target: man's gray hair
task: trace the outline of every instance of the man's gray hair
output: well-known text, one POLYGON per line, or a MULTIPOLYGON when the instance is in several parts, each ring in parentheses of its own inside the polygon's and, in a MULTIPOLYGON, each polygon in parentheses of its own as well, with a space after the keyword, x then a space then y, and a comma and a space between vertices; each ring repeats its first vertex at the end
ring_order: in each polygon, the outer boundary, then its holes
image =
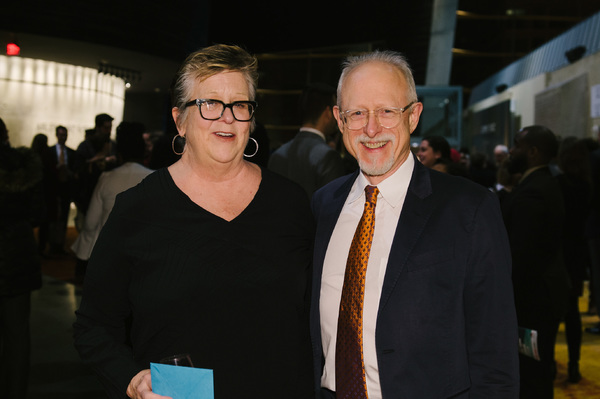
POLYGON ((397 69, 404 77, 408 86, 408 96, 409 101, 418 101, 415 83, 411 68, 403 55, 397 52, 388 50, 382 51, 376 50, 376 51, 359 55, 347 57, 342 65, 343 69, 339 80, 337 90, 338 105, 341 109, 342 93, 343 84, 347 76, 355 69, 364 64, 372 62, 378 62, 387 64, 397 69))

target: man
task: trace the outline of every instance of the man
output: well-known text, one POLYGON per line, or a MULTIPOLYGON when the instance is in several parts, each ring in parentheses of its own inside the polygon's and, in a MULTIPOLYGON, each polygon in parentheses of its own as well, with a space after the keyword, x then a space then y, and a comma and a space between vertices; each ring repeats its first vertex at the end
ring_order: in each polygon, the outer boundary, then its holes
POLYGON ((553 382, 555 374, 554 351, 556 336, 561 319, 566 313, 569 288, 568 284, 569 278, 563 261, 562 250, 562 235, 565 211, 559 184, 551 174, 548 164, 557 154, 558 142, 554 134, 548 129, 542 126, 527 126, 517 133, 510 154, 508 169, 511 174, 523 173, 521 179, 503 205, 503 213, 512 253, 515 302, 519 326, 537 331, 540 361, 520 354, 521 388, 521 398, 553 398, 553 382))
POLYGON ((88 261, 97 238, 113 207, 117 194, 136 185, 153 171, 143 166, 146 143, 144 137, 145 128, 143 124, 135 122, 121 122, 116 131, 118 153, 122 162, 121 166, 101 174, 95 187, 86 216, 84 226, 71 248, 77 257, 75 279, 77 284, 82 284, 88 261))
POLYGON ((497 201, 493 194, 467 180, 432 171, 416 160, 410 149, 410 135, 417 126, 423 106, 417 99, 414 81, 408 64, 400 54, 386 51, 348 58, 338 86, 338 104, 333 110, 346 147, 358 161, 360 171, 334 181, 315 193, 312 205, 318 222, 315 243, 311 330, 315 359, 317 394, 324 398, 373 398, 516 398, 518 394, 517 328, 510 277, 510 252, 497 201), (354 254, 365 250, 369 245, 355 246, 351 241, 362 241, 354 233, 360 218, 370 222, 372 212, 363 212, 363 204, 369 209, 375 208, 374 229, 370 253, 361 257, 368 260, 364 281, 356 273, 354 254), (374 195, 375 205, 365 201, 363 190, 374 195))
MULTIPOLYGON (((67 229, 68 220, 75 181, 77 157, 75 150, 66 146, 66 142, 68 137, 68 129, 62 125, 55 128, 57 143, 47 149, 44 162, 46 171, 45 175, 47 181, 45 185, 48 191, 46 197, 48 228, 48 236, 51 254, 65 254, 64 247, 67 229)), ((46 243, 40 243, 44 248, 46 243)))
POLYGON ((90 160, 100 152, 104 155, 115 155, 114 143, 110 139, 112 128, 113 117, 105 113, 96 115, 95 120, 95 125, 94 129, 86 130, 86 136, 84 141, 78 146, 77 151, 80 157, 85 161, 90 160), (110 149, 106 149, 107 143, 110 143, 110 149))
POLYGON ((105 113, 96 115, 94 129, 86 132, 86 139, 77 147, 77 153, 79 162, 77 169, 79 176, 76 197, 76 202, 78 213, 76 220, 78 230, 81 231, 91 196, 98 179, 100 175, 103 171, 110 170, 117 166, 116 149, 116 143, 110 139, 111 134, 113 117, 105 113))
POLYGON ((508 147, 502 144, 499 144, 494 147, 494 159, 496 167, 496 168, 500 168, 505 159, 507 159, 509 155, 508 147))
POLYGON ((326 144, 326 138, 334 133, 337 128, 336 121, 333 116, 332 109, 335 103, 335 89, 323 84, 312 84, 304 90, 300 102, 300 109, 302 120, 302 126, 294 139, 284 144, 271 155, 269 162, 270 169, 294 181, 302 186, 310 198, 317 189, 338 177, 344 175, 344 165, 339 153, 326 144))

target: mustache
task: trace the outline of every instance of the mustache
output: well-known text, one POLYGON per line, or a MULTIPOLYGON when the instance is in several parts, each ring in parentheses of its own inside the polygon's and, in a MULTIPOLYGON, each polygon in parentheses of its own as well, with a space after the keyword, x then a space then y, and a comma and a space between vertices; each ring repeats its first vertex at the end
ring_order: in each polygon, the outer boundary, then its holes
POLYGON ((394 142, 396 138, 396 137, 393 133, 387 132, 382 132, 384 133, 380 133, 374 138, 369 137, 367 134, 362 133, 361 135, 354 138, 356 144, 357 143, 376 142, 389 141, 394 142))

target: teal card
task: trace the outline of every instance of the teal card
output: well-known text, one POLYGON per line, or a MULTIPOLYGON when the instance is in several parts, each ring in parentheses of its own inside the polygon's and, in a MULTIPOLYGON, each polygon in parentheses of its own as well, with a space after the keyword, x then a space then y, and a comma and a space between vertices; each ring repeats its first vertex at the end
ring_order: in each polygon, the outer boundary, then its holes
POLYGON ((151 371, 152 391, 157 394, 165 396, 169 396, 175 399, 214 399, 214 393, 213 370, 151 363, 151 371))

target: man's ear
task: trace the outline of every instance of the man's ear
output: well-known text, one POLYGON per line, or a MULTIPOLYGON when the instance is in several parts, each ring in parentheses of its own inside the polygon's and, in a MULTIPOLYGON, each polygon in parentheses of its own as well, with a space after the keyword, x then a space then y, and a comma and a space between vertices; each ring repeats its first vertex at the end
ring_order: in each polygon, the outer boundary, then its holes
POLYGON ((322 123, 323 124, 328 124, 334 117, 333 113, 332 108, 331 106, 327 106, 323 111, 320 116, 319 119, 322 123))
POLYGON ((420 118, 420 116, 423 110, 423 104, 420 102, 415 102, 417 103, 413 104, 410 110, 409 121, 409 130, 411 134, 413 133, 417 126, 420 118))
POLYGON ((343 121, 341 118, 339 107, 336 104, 333 108, 333 115, 337 121, 338 129, 339 127, 340 132, 344 133, 343 126, 344 126, 343 121))
POLYGON ((528 153, 528 155, 531 159, 535 159, 538 157, 539 153, 539 149, 535 146, 530 146, 527 153, 528 153))

